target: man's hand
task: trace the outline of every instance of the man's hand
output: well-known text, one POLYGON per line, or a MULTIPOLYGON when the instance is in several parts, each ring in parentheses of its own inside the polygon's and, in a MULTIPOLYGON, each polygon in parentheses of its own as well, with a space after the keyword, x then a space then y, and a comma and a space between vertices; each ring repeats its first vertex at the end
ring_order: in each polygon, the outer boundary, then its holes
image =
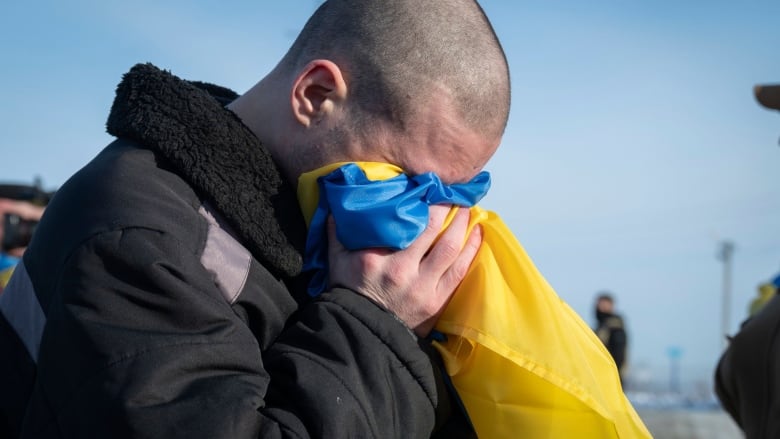
POLYGON ((410 327, 419 337, 425 337, 433 328, 437 319, 466 273, 481 244, 482 238, 481 230, 477 225, 466 241, 465 236, 469 219, 469 209, 460 208, 451 223, 436 241, 451 206, 447 205, 435 205, 430 207, 429 223, 425 230, 407 249, 400 251, 373 248, 359 251, 348 251, 338 241, 335 235, 335 225, 331 217, 328 224, 329 244, 329 277, 331 286, 340 286, 351 289, 377 302, 392 312, 410 327))

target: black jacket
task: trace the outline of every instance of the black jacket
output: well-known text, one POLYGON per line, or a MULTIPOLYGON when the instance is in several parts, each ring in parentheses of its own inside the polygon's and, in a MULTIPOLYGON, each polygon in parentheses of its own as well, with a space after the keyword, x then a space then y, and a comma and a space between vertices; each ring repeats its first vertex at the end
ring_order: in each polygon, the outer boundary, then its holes
POLYGON ((715 391, 724 408, 742 429, 747 439, 780 438, 780 296, 775 296, 754 316, 744 323, 739 332, 730 340, 728 348, 718 361, 715 373, 715 391))
POLYGON ((57 191, 10 285, 0 300, 0 348, 4 354, 0 374, 0 413, 6 434, 32 438, 65 437, 231 438, 248 437, 428 437, 434 428, 436 409, 447 405, 437 371, 412 332, 392 315, 351 290, 333 290, 312 301, 303 294, 306 279, 300 272, 305 229, 295 196, 256 137, 223 105, 237 96, 227 89, 183 80, 149 65, 137 65, 122 79, 108 122, 108 132, 119 137, 57 191))
POLYGON ((622 375, 622 369, 626 360, 627 338, 625 327, 622 317, 616 314, 596 311, 598 325, 595 331, 599 338, 608 350, 622 375))

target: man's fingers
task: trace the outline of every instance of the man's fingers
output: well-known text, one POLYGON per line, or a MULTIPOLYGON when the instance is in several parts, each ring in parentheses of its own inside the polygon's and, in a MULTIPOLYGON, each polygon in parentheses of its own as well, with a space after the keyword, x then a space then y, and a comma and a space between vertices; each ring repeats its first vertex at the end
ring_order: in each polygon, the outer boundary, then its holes
POLYGON ((438 277, 443 275, 447 271, 457 258, 461 252, 466 238, 466 232, 470 215, 468 209, 464 208, 459 208, 452 221, 447 228, 441 235, 421 264, 423 269, 429 275, 438 277))
POLYGON ((451 208, 451 205, 431 205, 429 208, 429 214, 428 223, 423 231, 404 251, 405 254, 412 255, 419 261, 423 259, 428 252, 440 233, 447 216, 451 208))
MULTIPOLYGON (((455 257, 454 262, 447 266, 443 274, 434 277, 438 280, 427 303, 427 314, 430 316, 415 329, 415 333, 421 337, 425 337, 433 328, 439 317, 449 302, 453 293, 465 276, 482 243, 482 231, 480 226, 476 224, 462 249, 457 248, 458 252, 455 257)), ((464 219, 468 225, 468 215, 463 215, 467 209, 461 209, 448 229, 454 227, 460 227, 455 223, 464 219)), ((441 239, 434 247, 438 247, 442 243, 441 239)), ((458 242, 462 242, 462 235, 456 234, 461 237, 458 242)), ((422 275, 432 276, 431 272, 422 275)), ((442 261, 448 259, 443 257, 442 261)))
POLYGON ((480 226, 476 225, 471 232, 468 239, 461 252, 455 261, 442 277, 438 287, 439 291, 447 293, 454 290, 465 277, 482 244, 482 230, 480 226))
POLYGON ((419 335, 424 336, 428 333, 466 273, 481 244, 481 232, 478 226, 466 237, 471 212, 466 208, 453 209, 450 205, 430 205, 429 222, 426 229, 409 248, 399 251, 383 248, 372 248, 349 252, 338 240, 335 223, 332 217, 328 218, 327 229, 329 248, 329 276, 331 285, 339 285, 353 290, 375 301, 394 313, 419 335), (442 231, 443 226, 452 211, 452 222, 442 231))

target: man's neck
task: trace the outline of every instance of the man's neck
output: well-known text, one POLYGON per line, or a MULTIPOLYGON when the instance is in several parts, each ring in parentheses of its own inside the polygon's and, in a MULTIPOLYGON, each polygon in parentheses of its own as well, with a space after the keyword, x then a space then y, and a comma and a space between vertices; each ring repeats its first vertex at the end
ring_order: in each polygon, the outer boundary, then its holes
POLYGON ((291 154, 286 154, 273 134, 274 130, 279 128, 274 126, 275 122, 271 116, 267 115, 266 109, 257 104, 262 101, 252 94, 258 92, 255 87, 229 104, 226 108, 236 114, 242 122, 260 141, 262 145, 270 154, 283 177, 294 186, 296 185, 297 176, 300 172, 294 170, 295 167, 291 159, 291 154))

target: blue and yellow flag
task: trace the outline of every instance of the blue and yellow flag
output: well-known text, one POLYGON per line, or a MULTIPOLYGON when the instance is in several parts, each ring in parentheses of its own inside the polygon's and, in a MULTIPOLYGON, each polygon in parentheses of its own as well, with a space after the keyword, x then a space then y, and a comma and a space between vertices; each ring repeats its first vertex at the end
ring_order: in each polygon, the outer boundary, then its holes
POLYGON ((19 262, 20 258, 14 257, 9 255, 5 253, 0 252, 0 291, 1 293, 9 281, 18 262, 19 262))
MULTIPOLYGON (((436 325, 436 330, 446 335, 446 341, 437 344, 447 370, 480 438, 650 438, 650 434, 623 393, 617 369, 611 356, 589 327, 555 292, 538 271, 520 244, 498 215, 475 206, 471 208, 470 229, 478 223, 483 229, 483 242, 467 274, 436 325)), ((408 230, 427 225, 427 205, 440 203, 473 206, 490 186, 483 174, 468 184, 446 186, 433 176, 406 178, 400 169, 386 163, 335 164, 302 175, 299 180, 298 197, 309 228, 306 267, 320 272, 310 290, 314 295, 325 285, 327 273, 327 239, 322 219, 333 213, 336 224, 368 224, 366 235, 373 235, 367 244, 352 243, 348 248, 364 248, 375 246, 395 230, 402 229, 403 241, 409 241, 408 230), (379 211, 370 209, 373 203, 385 204, 379 211), (394 199, 400 202, 392 209, 394 199), (389 228, 381 223, 394 223, 389 228)), ((348 238, 337 231, 339 239, 357 240, 363 234, 361 228, 352 226, 348 238)), ((388 245, 399 249, 404 245, 388 245)))

